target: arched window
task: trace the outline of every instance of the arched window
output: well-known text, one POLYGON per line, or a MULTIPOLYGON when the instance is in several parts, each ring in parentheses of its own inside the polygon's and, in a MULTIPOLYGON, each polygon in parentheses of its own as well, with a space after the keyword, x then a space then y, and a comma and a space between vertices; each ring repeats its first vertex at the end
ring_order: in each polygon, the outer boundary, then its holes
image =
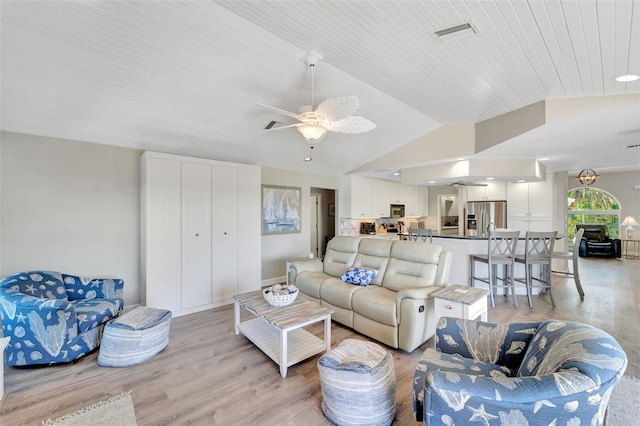
POLYGON ((568 214, 567 218, 569 241, 572 241, 575 233, 575 225, 581 223, 606 224, 611 238, 619 238, 620 205, 617 199, 611 194, 606 191, 596 188, 580 187, 568 190, 568 214))

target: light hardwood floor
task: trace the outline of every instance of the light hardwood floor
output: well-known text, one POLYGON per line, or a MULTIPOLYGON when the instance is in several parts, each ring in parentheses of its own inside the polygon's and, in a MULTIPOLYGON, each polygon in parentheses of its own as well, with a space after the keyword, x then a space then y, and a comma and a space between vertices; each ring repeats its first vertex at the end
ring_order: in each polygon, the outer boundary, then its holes
MULTIPOLYGON (((257 424, 262 425, 329 425, 320 408, 321 392, 316 364, 319 356, 290 367, 286 379, 280 377, 278 366, 242 336, 235 336, 233 329, 233 306, 229 306, 173 319, 169 346, 154 358, 140 365, 126 368, 107 368, 96 365, 97 351, 72 364, 32 369, 5 368, 5 395, 0 412, 0 425, 39 425, 42 420, 52 419, 126 391, 131 391, 138 425, 213 425, 257 424)), ((581 259, 581 274, 586 295, 584 303, 580 301, 572 279, 554 277, 554 294, 558 308, 553 311, 547 297, 534 297, 534 307, 529 309, 525 296, 519 297, 520 308, 516 308, 502 297, 498 298, 496 308, 489 310, 489 322, 507 322, 553 318, 589 323, 611 333, 621 344, 630 359, 626 374, 640 378, 640 260, 581 259)), ((397 378, 397 425, 412 425, 411 384, 415 366, 423 351, 433 345, 432 338, 412 353, 387 348, 393 353, 397 378)), ((368 339, 334 322, 331 329, 333 344, 350 337, 368 339)), ((321 324, 309 329, 322 336, 321 324)))

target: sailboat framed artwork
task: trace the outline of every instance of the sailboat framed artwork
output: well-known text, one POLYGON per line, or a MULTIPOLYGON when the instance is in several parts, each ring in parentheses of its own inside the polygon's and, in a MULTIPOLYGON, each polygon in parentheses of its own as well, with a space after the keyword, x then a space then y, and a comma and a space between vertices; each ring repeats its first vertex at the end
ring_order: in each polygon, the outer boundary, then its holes
POLYGON ((262 185, 262 235, 286 234, 291 233, 301 233, 300 219, 301 205, 301 187, 294 187, 267 185, 262 185))

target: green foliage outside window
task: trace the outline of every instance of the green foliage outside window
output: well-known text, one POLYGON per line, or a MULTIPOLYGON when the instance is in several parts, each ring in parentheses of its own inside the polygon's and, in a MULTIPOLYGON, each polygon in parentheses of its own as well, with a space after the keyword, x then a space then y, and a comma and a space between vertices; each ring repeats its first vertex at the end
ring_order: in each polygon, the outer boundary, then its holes
POLYGON ((607 226, 611 238, 619 238, 620 207, 618 200, 606 191, 594 188, 581 187, 573 189, 568 192, 568 212, 567 223, 568 227, 569 241, 573 241, 575 233, 575 225, 583 223, 594 224, 603 224, 607 226))

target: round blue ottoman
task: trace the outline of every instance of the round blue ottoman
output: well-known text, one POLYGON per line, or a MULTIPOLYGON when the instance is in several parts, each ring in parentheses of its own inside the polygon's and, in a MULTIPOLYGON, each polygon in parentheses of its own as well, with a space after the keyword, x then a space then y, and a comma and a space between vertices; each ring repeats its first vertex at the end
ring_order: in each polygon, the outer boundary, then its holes
POLYGON ((396 379, 392 355, 380 346, 371 342, 355 339, 346 339, 336 345, 328 352, 320 357, 318 365, 322 395, 322 409, 327 419, 337 425, 389 425, 393 422, 396 411, 396 379))
POLYGON ((142 363, 153 357, 168 345, 169 339, 169 332, 171 316, 171 311, 142 306, 140 306, 110 321, 105 325, 98 358, 98 365, 109 367, 126 367, 142 363))

